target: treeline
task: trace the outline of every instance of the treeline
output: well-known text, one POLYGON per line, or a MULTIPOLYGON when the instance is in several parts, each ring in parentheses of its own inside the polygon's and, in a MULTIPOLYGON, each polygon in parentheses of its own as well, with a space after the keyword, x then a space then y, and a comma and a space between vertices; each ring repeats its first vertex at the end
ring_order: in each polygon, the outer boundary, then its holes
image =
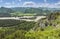
POLYGON ((26 21, 20 21, 20 20, 0 20, 0 39, 20 39, 20 38, 25 38, 23 37, 24 33, 25 33, 34 27, 36 23, 35 22, 26 22, 26 21), (22 36, 20 34, 22 34, 22 36), (10 35, 12 35, 11 37, 10 35), (14 36, 14 35, 16 35, 14 36), (15 37, 16 36, 16 38, 15 37), (20 37, 18 38, 18 37, 20 37), (21 30, 21 31, 20 31, 21 30), (13 37, 12 36, 13 36, 13 37), (20 36, 21 36, 21 37, 20 36))
POLYGON ((60 10, 58 9, 50 8, 52 9, 48 8, 42 8, 44 7, 40 8, 42 7, 38 8, 33 8, 25 7, 21 7, 9 8, 1 7, 0 10, 0 17, 8 17, 15 16, 28 15, 29 16, 30 15, 34 16, 35 15, 39 16, 44 15, 48 15, 53 12, 53 13, 56 12, 60 12, 60 10), (12 13, 12 14, 11 15, 11 13, 12 13))
POLYGON ((6 19, 8 20, 2 19, 4 20, 0 20, 0 27, 12 27, 20 24, 20 21, 18 20, 10 20, 6 19))
POLYGON ((0 17, 11 17, 10 13, 16 12, 10 8, 1 7, 0 10, 0 17))

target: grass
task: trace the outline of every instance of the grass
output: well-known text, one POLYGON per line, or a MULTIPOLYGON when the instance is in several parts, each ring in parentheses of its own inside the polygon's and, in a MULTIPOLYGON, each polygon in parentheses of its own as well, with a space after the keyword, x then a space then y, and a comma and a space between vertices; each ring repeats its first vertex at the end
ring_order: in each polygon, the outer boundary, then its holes
POLYGON ((11 16, 35 16, 37 14, 33 13, 35 14, 27 13, 11 13, 11 16))

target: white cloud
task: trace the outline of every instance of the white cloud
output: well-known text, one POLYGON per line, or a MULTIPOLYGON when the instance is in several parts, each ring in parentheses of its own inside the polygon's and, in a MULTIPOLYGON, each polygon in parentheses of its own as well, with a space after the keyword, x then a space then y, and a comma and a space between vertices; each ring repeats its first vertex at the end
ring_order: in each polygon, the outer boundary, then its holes
POLYGON ((19 7, 19 5, 13 5, 9 4, 11 5, 5 5, 3 6, 9 8, 14 7, 19 7))
POLYGON ((60 2, 56 2, 58 3, 41 3, 40 2, 39 7, 44 7, 55 8, 60 8, 60 2))
POLYGON ((47 0, 44 0, 44 2, 47 2, 47 0))
POLYGON ((44 7, 55 8, 60 8, 60 2, 55 3, 51 4, 53 3, 47 3, 47 0, 45 0, 45 3, 36 3, 32 1, 26 1, 22 4, 18 3, 16 4, 13 0, 11 3, 7 2, 6 2, 4 6, 9 7, 44 7))
POLYGON ((55 3, 55 5, 59 5, 60 4, 60 0, 59 2, 55 3))
POLYGON ((35 3, 31 1, 29 2, 24 2, 24 5, 35 5, 35 3))
POLYGON ((51 4, 47 7, 54 8, 60 8, 60 5, 51 4))
POLYGON ((10 8, 13 7, 20 7, 20 6, 17 2, 17 4, 13 1, 11 2, 6 2, 4 5, 4 7, 10 8))
POLYGON ((50 7, 55 8, 60 8, 60 0, 59 2, 52 4, 49 5, 50 7))
POLYGON ((6 2, 5 5, 15 5, 15 4, 14 0, 13 2, 9 3, 11 2, 6 2))
POLYGON ((36 5, 36 3, 31 1, 27 2, 25 2, 24 1, 23 6, 28 7, 35 7, 36 5))
MULTIPOLYGON (((29 2, 25 2, 23 3, 23 7, 44 7, 55 8, 59 8, 60 6, 54 4, 57 4, 55 3, 51 4, 51 3, 36 3, 31 1, 29 2)), ((46 0, 44 1, 46 2, 46 0)))
POLYGON ((60 1, 56 3, 50 4, 52 3, 47 3, 47 0, 44 0, 45 3, 41 3, 40 2, 39 7, 44 7, 55 8, 60 8, 60 1))
POLYGON ((12 5, 7 6, 9 5, 5 6, 7 5, 3 6, 9 8, 14 7, 18 7, 20 6, 12 5))
POLYGON ((31 1, 29 2, 24 2, 23 7, 47 7, 51 8, 58 7, 54 5, 56 4, 44 3, 36 3, 31 1))
POLYGON ((39 6, 42 7, 47 7, 51 4, 47 3, 40 3, 39 6))

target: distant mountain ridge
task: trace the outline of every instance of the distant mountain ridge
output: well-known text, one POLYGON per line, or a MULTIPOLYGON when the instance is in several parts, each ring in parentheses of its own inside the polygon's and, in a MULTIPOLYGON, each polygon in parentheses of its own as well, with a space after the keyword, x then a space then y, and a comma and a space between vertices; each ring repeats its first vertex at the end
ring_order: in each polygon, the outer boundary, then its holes
POLYGON ((44 15, 49 14, 55 12, 60 12, 60 8, 51 8, 41 7, 37 8, 29 7, 19 7, 9 8, 1 7, 0 10, 0 17, 3 16, 11 16, 10 12, 11 13, 16 13, 17 12, 26 14, 24 13, 32 13, 30 14, 36 13, 38 15, 44 15))
POLYGON ((27 7, 14 7, 16 8, 11 8, 11 9, 19 11, 23 11, 27 9, 36 9, 47 10, 58 10, 56 11, 60 10, 60 8, 53 8, 41 7, 37 8, 27 7))
POLYGON ((11 15, 9 14, 14 12, 15 11, 10 8, 1 7, 0 10, 0 17, 4 17, 5 16, 6 17, 11 15))

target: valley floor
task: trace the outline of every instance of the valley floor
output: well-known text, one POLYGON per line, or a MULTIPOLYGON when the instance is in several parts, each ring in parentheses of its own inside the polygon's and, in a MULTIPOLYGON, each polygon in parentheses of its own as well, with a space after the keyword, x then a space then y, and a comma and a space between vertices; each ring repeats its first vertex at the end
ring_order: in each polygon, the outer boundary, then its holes
POLYGON ((0 20, 5 20, 9 19, 20 20, 29 21, 33 21, 37 22, 39 20, 43 18, 46 18, 46 16, 36 16, 35 20, 34 18, 33 20, 34 16, 30 17, 31 16, 25 16, 23 17, 0 17, 0 20))

